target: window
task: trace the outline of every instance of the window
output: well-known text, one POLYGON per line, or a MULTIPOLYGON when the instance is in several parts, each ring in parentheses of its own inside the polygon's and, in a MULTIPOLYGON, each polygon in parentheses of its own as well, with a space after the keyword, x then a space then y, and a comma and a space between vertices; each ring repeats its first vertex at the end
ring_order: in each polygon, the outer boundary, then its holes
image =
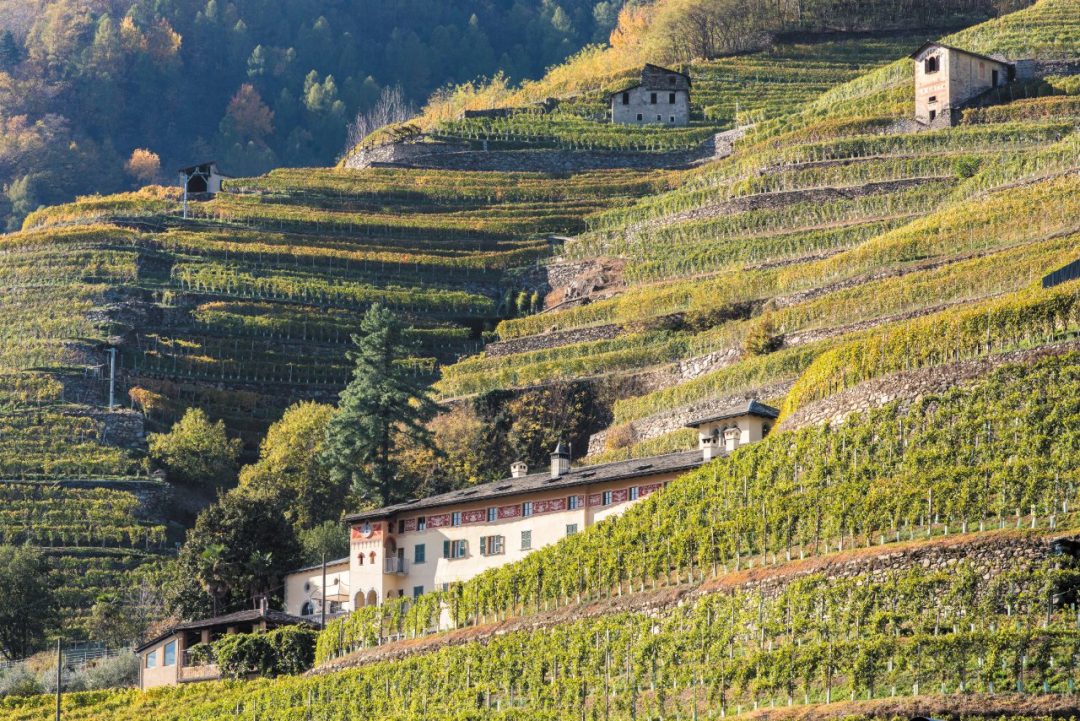
POLYGON ((365 555, 362 553, 358 555, 358 565, 363 567, 364 563, 365 555))
POLYGON ((577 495, 570 495, 567 500, 567 508, 570 510, 576 510, 579 506, 579 499, 577 495))
POLYGON ((578 524, 566 524, 566 535, 569 536, 575 535, 578 531, 578 524))
POLYGON ((924 65, 924 72, 928 74, 938 72, 939 68, 939 59, 937 55, 925 58, 924 65))
POLYGON ((487 520, 489 523, 497 521, 497 508, 493 507, 487 508, 487 520))
POLYGON ((417 531, 424 531, 426 528, 426 517, 417 517, 417 531))
POLYGON ((155 668, 157 664, 157 651, 155 650, 147 654, 146 659, 146 668, 155 668))
POLYGON ((443 552, 444 558, 451 559, 458 559, 467 557, 467 540, 446 540, 443 544, 443 552))
POLYGON ((623 92, 622 95, 622 104, 625 105, 629 105, 630 101, 630 96, 629 92, 623 92))
POLYGON ((936 103, 937 101, 937 97, 935 96, 931 96, 928 98, 928 102, 931 103, 936 103))
POLYGON ((675 116, 670 116, 669 121, 669 122, 673 124, 675 121, 675 116))
POLYGON ((401 534, 405 533, 405 522, 403 519, 398 521, 398 533, 401 534))
POLYGON ((486 536, 480 538, 480 552, 482 556, 497 555, 504 553, 504 536, 486 536))
POLYGON ((304 590, 305 592, 310 591, 311 586, 310 582, 305 582, 304 585, 304 590))
POLYGON ((533 513, 533 504, 530 500, 522 503, 522 515, 529 518, 533 513))
POLYGON ((932 121, 936 119, 937 113, 935 110, 930 110, 929 113, 929 120, 932 121))
POLYGON ((643 114, 639 113, 637 115, 637 121, 640 122, 643 120, 643 114))
POLYGON ((531 550, 532 546, 531 538, 531 530, 522 530, 521 533, 521 550, 531 550))
POLYGON ((412 590, 412 598, 416 599, 423 595, 424 591, 424 587, 421 585, 417 586, 414 586, 412 590))
POLYGON ((653 104, 657 104, 657 93, 654 92, 650 94, 650 103, 653 104))
POLYGON ((311 601, 307 601, 302 605, 301 612, 301 616, 309 616, 314 615, 314 606, 311 601))
POLYGON ((661 122, 662 120, 662 116, 659 114, 657 114, 656 119, 657 122, 661 122))
POLYGON ((177 643, 175 640, 169 642, 164 646, 163 655, 163 666, 171 666, 176 664, 176 657, 177 643))
POLYGON ((441 587, 442 592, 448 592, 450 588, 450 584, 448 583, 443 583, 442 582, 441 587))
POLYGON ((675 104, 676 100, 676 93, 672 92, 673 93, 669 93, 669 104, 675 104))
POLYGON ((604 491, 602 495, 602 505, 610 505, 612 502, 612 491, 604 491))
POLYGON ((461 512, 452 512, 452 526, 456 527, 461 525, 462 517, 461 512))
POLYGON ((417 544, 414 548, 414 563, 418 564, 425 563, 426 559, 426 551, 425 544, 417 544))
POLYGON ((639 499, 639 487, 631 487, 629 490, 629 498, 631 501, 635 501, 639 499))

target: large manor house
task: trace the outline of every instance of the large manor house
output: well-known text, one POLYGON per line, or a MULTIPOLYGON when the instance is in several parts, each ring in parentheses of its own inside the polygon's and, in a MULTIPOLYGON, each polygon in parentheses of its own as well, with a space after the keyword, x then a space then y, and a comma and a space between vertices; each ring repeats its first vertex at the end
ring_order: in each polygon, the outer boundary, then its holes
POLYGON ((779 412, 775 408, 752 401, 691 422, 700 437, 698 450, 571 468, 570 457, 561 443, 550 455, 550 467, 533 473, 522 463, 512 463, 510 476, 494 482, 350 515, 346 520, 350 527, 350 556, 327 564, 325 575, 322 565, 301 569, 287 578, 285 590, 285 611, 290 614, 311 619, 321 619, 324 601, 329 616, 400 597, 413 597, 469 579, 489 569, 524 558, 528 554, 622 512, 635 503, 661 489, 673 479, 713 458, 766 437, 779 412))

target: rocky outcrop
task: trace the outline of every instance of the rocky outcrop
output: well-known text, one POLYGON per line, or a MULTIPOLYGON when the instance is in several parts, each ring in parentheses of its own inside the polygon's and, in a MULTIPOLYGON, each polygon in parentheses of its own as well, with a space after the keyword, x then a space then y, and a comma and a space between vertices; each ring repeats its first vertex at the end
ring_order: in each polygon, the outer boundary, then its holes
POLYGON ((495 342, 484 347, 484 354, 489 357, 498 357, 547 349, 579 343, 611 339, 617 337, 622 330, 620 326, 613 324, 579 328, 495 342))

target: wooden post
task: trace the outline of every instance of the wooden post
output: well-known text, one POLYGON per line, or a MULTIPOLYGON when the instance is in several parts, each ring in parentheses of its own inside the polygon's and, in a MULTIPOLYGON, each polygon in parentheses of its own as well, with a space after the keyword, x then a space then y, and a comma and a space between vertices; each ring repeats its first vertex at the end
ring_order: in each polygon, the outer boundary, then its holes
POLYGON ((55 717, 56 721, 61 721, 61 709, 62 665, 62 656, 61 639, 57 638, 57 643, 56 688, 55 699, 55 717))

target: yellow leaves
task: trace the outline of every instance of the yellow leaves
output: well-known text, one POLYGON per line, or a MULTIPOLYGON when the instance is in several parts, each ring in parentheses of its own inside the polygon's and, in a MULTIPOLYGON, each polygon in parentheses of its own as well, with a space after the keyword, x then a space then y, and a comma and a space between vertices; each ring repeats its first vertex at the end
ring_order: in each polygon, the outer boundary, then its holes
POLYGON ((125 51, 129 53, 147 54, 160 64, 171 60, 177 56, 182 43, 182 38, 171 26, 166 19, 162 18, 150 27, 144 30, 137 26, 134 19, 131 15, 127 15, 121 20, 119 29, 121 41, 125 51))

